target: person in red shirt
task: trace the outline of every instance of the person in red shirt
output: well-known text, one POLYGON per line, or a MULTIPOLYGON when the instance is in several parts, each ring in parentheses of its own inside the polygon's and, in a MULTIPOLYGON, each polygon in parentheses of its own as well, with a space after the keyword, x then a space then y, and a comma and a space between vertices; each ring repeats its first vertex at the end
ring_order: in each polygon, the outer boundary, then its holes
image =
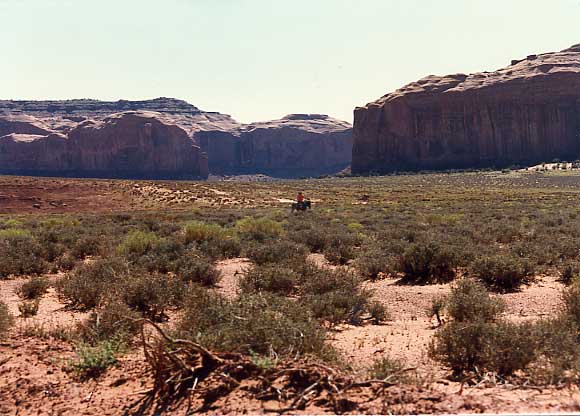
POLYGON ((297 196, 297 202, 300 204, 304 203, 305 198, 302 192, 299 192, 297 196))

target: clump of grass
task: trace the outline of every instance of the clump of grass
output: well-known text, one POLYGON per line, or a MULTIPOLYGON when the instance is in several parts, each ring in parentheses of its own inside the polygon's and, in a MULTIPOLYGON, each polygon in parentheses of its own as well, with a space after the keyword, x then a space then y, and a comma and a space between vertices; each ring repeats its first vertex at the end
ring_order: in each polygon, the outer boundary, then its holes
POLYGON ((368 307, 368 311, 370 315, 371 320, 374 325, 379 325, 387 321, 390 317, 387 309, 384 304, 378 301, 374 301, 369 303, 368 307))
POLYGON ((4 302, 0 301, 0 340, 6 337, 8 331, 14 322, 14 318, 10 312, 7 305, 4 302))
POLYGON ((79 343, 75 349, 76 359, 69 362, 68 368, 76 374, 80 379, 85 380, 98 377, 105 373, 108 368, 118 363, 117 356, 123 349, 124 345, 116 341, 108 340, 100 342, 95 346, 83 343, 79 343))
POLYGON ((373 379, 382 380, 386 382, 397 383, 404 383, 410 381, 409 372, 414 369, 406 367, 402 361, 385 356, 374 362, 369 371, 370 375, 373 379))
POLYGON ((31 300, 38 299, 42 297, 48 290, 50 283, 47 279, 43 277, 39 277, 35 276, 26 281, 27 282, 22 283, 17 292, 20 297, 24 299, 31 300))
POLYGON ((40 298, 31 301, 27 301, 21 302, 18 306, 19 311, 22 318, 27 318, 38 315, 38 309, 39 311, 40 298))

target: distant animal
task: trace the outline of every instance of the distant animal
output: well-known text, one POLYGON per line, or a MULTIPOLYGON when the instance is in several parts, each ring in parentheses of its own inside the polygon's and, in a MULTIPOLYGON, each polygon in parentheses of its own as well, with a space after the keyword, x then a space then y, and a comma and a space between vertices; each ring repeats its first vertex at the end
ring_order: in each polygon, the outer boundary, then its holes
POLYGON ((309 200, 305 200, 301 202, 296 202, 292 203, 291 208, 291 212, 293 213, 296 211, 306 211, 311 208, 311 201, 309 200))

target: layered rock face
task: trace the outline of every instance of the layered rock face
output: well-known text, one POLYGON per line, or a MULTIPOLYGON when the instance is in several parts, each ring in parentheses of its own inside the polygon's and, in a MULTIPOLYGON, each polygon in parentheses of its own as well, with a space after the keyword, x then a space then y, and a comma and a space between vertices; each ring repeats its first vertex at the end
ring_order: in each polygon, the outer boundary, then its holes
POLYGON ((398 170, 438 169, 506 166, 514 164, 530 164, 557 158, 565 160, 577 159, 580 153, 580 44, 560 52, 529 56, 495 72, 487 72, 468 75, 460 74, 442 77, 430 76, 402 88, 355 111, 352 173, 388 172, 398 170))
POLYGON ((224 114, 203 111, 184 101, 166 98, 152 100, 108 102, 93 100, 44 101, 0 101, 0 153, 0 173, 118 177, 172 178, 191 177, 208 177, 208 160, 202 152, 208 153, 210 172, 218 174, 249 174, 262 173, 283 177, 310 176, 337 172, 350 165, 352 145, 352 125, 323 115, 294 114, 279 120, 260 122, 245 125, 224 114), (196 147, 201 144, 203 151, 196 147))
POLYGON ((229 131, 205 131, 197 134, 202 150, 208 154, 210 171, 222 174, 239 174, 260 173, 283 177, 311 176, 338 172, 350 164, 352 145, 352 128, 349 123, 331 118, 325 115, 293 114, 278 120, 248 124, 229 131))
MULTIPOLYGON (((72 129, 66 135, 47 132, 43 135, 31 133, 41 122, 30 117, 28 127, 17 126, 19 130, 0 137, 0 173, 65 176, 121 178, 147 178, 158 179, 207 177, 207 158, 189 137, 186 131, 177 126, 164 123, 157 113, 145 112, 124 112, 97 121, 87 120, 72 129)), ((4 125, 0 119, 0 126, 4 125)))

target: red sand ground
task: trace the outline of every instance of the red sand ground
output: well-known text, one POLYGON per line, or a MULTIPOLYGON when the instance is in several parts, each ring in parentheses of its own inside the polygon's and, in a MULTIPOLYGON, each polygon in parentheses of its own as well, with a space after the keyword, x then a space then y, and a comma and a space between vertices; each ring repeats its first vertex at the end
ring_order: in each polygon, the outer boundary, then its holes
MULTIPOLYGON (((426 317, 425 310, 433 297, 447 293, 449 285, 415 286, 401 286, 394 280, 388 279, 368 284, 375 292, 376 299, 387 305, 392 319, 385 325, 356 327, 346 326, 332 333, 330 342, 340 350, 354 367, 362 371, 383 354, 403 359, 410 367, 418 367, 418 374, 428 382, 426 387, 404 386, 389 388, 375 397, 373 392, 363 389, 353 390, 348 398, 360 404, 356 412, 381 413, 385 411, 443 413, 452 412, 555 412, 580 410, 580 392, 577 387, 537 389, 483 384, 476 387, 467 387, 444 379, 448 372, 427 357, 426 349, 436 323, 426 317)), ((69 326, 85 317, 82 313, 67 311, 51 289, 42 299, 38 316, 27 319, 19 318, 8 339, 0 344, 0 414, 13 415, 39 414, 44 415, 102 415, 137 414, 132 406, 140 396, 140 392, 150 387, 151 381, 141 351, 122 357, 118 365, 97 381, 81 382, 65 369, 68 361, 74 357, 73 347, 65 342, 26 336, 30 327, 48 329, 59 326, 69 326)), ((536 283, 518 293, 502 295, 509 305, 508 314, 516 319, 534 319, 554 313, 560 305, 559 298, 562 287, 553 277, 543 277, 536 283)), ((279 408, 280 403, 254 400, 242 387, 215 403, 217 413, 262 412, 264 408, 279 408)), ((238 278, 249 266, 247 259, 234 259, 218 263, 224 277, 218 290, 229 296, 235 296, 238 278)), ((23 279, 0 281, 0 295, 14 313, 18 313, 19 298, 14 292, 23 279)), ((186 406, 182 405, 165 414, 185 414, 186 406)), ((326 411, 313 405, 304 410, 306 414, 326 411)))

